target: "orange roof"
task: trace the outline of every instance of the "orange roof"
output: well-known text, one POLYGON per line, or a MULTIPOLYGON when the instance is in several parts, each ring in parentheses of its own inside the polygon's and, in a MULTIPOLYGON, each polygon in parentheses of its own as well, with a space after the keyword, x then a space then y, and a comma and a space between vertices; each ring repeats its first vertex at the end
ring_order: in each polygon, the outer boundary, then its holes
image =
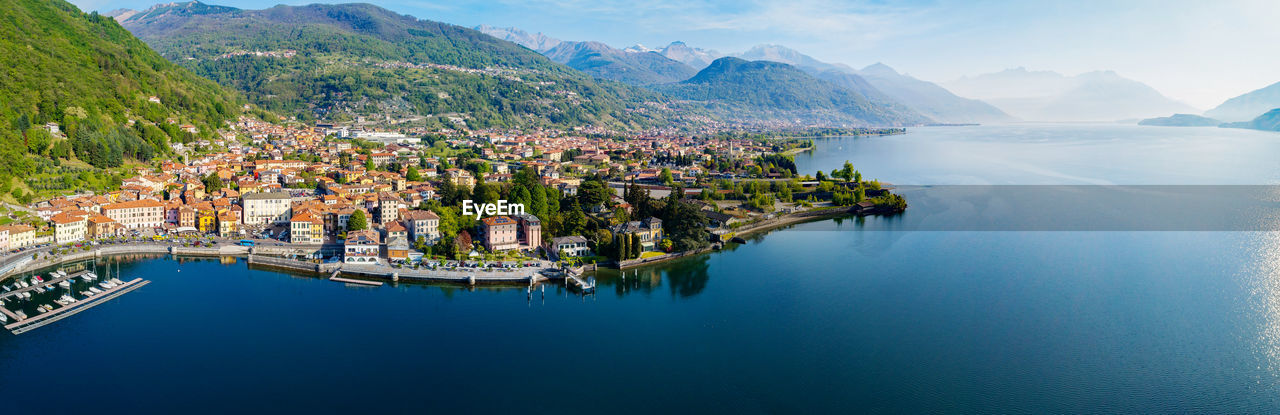
POLYGON ((516 222, 509 217, 505 216, 492 216, 481 219, 486 226, 492 226, 507 225, 509 224, 514 225, 516 222))
POLYGON ((142 199, 140 200, 121 202, 107 205, 102 207, 103 211, 118 209, 135 208, 162 207, 163 205, 158 201, 151 199, 142 199))

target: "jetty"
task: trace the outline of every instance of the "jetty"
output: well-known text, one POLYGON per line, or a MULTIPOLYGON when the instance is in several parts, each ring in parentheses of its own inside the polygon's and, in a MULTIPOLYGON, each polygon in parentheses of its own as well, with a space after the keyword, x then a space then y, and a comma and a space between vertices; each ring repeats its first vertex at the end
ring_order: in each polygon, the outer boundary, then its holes
MULTIPOLYGON (((150 281, 137 278, 110 289, 67 305, 56 308, 49 312, 33 317, 17 321, 3 327, 15 334, 21 334, 57 321, 93 307, 150 283, 150 281)), ((11 314, 6 310, 6 314, 11 314)))
POLYGON ((345 278, 334 275, 329 278, 330 281, 340 282, 350 284, 354 284, 374 286, 381 286, 385 284, 383 282, 362 280, 345 278))
POLYGON ((576 288, 581 292, 585 294, 588 293, 595 293, 596 283, 593 279, 585 280, 574 274, 570 274, 565 279, 566 283, 569 287, 576 288))

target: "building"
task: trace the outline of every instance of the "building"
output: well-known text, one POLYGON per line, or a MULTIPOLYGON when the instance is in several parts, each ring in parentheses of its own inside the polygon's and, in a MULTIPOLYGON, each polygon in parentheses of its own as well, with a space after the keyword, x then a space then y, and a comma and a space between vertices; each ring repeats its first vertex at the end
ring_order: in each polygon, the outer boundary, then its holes
POLYGON ((492 251, 519 249, 518 222, 510 217, 506 216, 491 216, 481 219, 480 231, 485 248, 492 251))
POLYGON ((8 240, 7 249, 18 249, 34 245, 35 243, 35 228, 25 225, 8 225, 6 226, 0 226, 0 231, 7 232, 8 240))
POLYGON ((385 239, 389 241, 392 238, 399 237, 407 240, 408 234, 406 227, 399 222, 393 222, 388 224, 384 227, 385 239))
POLYGON ((438 215, 431 211, 411 210, 404 213, 404 220, 402 221, 407 229, 410 240, 415 242, 420 238, 424 240, 426 244, 433 245, 438 241, 441 236, 438 229, 440 219, 438 215))
POLYGON ((54 238, 55 242, 59 244, 73 243, 86 239, 87 231, 87 221, 88 213, 81 211, 71 211, 59 213, 53 216, 50 220, 53 224, 55 229, 54 238))
POLYGON ((102 214, 127 229, 152 229, 162 227, 165 220, 164 205, 158 201, 150 199, 138 200, 109 204, 101 208, 102 214))
POLYGON ((243 217, 243 224, 248 225, 268 225, 288 222, 291 217, 291 196, 286 192, 259 192, 242 195, 243 217))
POLYGON ((389 260, 396 261, 404 261, 408 259, 410 248, 407 238, 398 236, 388 238, 387 243, 387 256, 389 260))
POLYGON ((588 247, 588 242, 586 238, 582 236, 575 235, 569 236, 552 238, 551 242, 546 247, 548 253, 557 257, 558 260, 561 255, 567 257, 578 257, 590 255, 591 251, 588 247))
POLYGON ((379 263, 380 240, 377 233, 371 230, 360 230, 349 232, 344 242, 344 251, 343 262, 349 264, 375 264, 379 263))
POLYGON ((195 228, 197 224, 196 221, 196 210, 188 206, 181 206, 177 211, 177 225, 182 228, 195 228))
POLYGON ((523 250, 533 250, 542 245, 540 219, 532 214, 522 214, 516 216, 519 225, 518 234, 518 249, 523 250))
POLYGON ((290 242, 297 244, 323 244, 325 235, 324 230, 324 221, 321 216, 312 213, 304 210, 290 219, 290 242))
POLYGON ((451 168, 445 171, 446 180, 456 186, 465 187, 469 189, 475 185, 475 177, 468 171, 463 169, 451 168))
POLYGON ((87 237, 96 239, 114 236, 119 234, 123 227, 110 218, 100 214, 94 214, 88 217, 87 224, 87 237))
POLYGON ((663 238, 662 221, 654 217, 650 217, 640 221, 633 221, 621 224, 611 227, 611 231, 616 235, 635 235, 639 237, 641 242, 642 251, 653 251, 657 250, 659 241, 663 238))
POLYGON ((218 235, 222 237, 231 237, 239 235, 241 233, 239 212, 232 210, 226 210, 218 214, 218 235))
POLYGON ((379 195, 375 219, 378 224, 386 225, 399 219, 399 211, 404 207, 400 199, 389 195, 379 195))

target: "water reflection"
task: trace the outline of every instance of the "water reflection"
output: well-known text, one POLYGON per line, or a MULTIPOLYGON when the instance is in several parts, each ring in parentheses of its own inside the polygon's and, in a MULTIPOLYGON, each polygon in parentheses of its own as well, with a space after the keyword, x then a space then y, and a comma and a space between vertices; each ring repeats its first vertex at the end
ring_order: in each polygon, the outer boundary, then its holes
POLYGON ((1259 322, 1257 345, 1260 356, 1264 362, 1266 372, 1280 378, 1280 232, 1260 232, 1252 241, 1254 246, 1244 248, 1253 252, 1255 257, 1251 264, 1245 271, 1247 275, 1245 280, 1250 284, 1250 289, 1252 313, 1259 317, 1259 322))
MULTIPOLYGON (((684 258, 661 264, 622 271, 607 269, 598 270, 595 275, 600 286, 612 286, 616 296, 620 297, 633 294, 649 295, 661 289, 665 283, 673 298, 686 298, 698 295, 705 289, 710 278, 710 255, 704 254, 688 258, 684 258)), ((733 250, 737 245, 731 244, 725 250, 733 250)))

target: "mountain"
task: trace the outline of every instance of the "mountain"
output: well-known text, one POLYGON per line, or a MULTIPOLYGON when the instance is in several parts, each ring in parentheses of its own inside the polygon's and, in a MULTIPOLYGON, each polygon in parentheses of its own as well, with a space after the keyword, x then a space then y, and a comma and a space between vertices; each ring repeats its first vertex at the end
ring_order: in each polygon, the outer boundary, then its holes
POLYGON ((661 49, 650 48, 641 44, 638 44, 622 49, 627 52, 633 52, 637 53, 644 52, 656 52, 660 53, 661 49))
POLYGON ((1050 71, 1029 71, 1022 67, 994 73, 962 78, 944 85, 959 95, 980 99, 990 103, 1010 114, 1028 121, 1107 121, 1148 118, 1173 113, 1193 113, 1199 111, 1185 104, 1166 97, 1150 86, 1121 76, 1111 71, 1099 71, 1070 76, 1050 71))
POLYGON ((1230 99, 1210 110, 1205 112, 1205 115, 1227 121, 1240 121, 1251 120, 1259 115, 1276 108, 1280 108, 1280 82, 1268 86, 1230 99))
POLYGON ((892 107, 901 112, 905 110, 922 114, 938 122, 949 123, 984 123, 1013 121, 1011 116, 988 104, 977 100, 962 98, 935 84, 900 74, 884 64, 877 63, 859 71, 843 64, 824 62, 789 48, 778 45, 758 45, 743 53, 734 55, 743 59, 772 61, 789 64, 835 84, 858 92, 877 104, 892 107))
POLYGON ((691 78, 678 84, 664 85, 662 91, 678 98, 706 103, 712 111, 727 112, 751 118, 812 122, 820 120, 827 123, 851 125, 911 125, 929 121, 913 112, 902 113, 875 104, 860 94, 815 77, 790 65, 767 61, 749 61, 732 57, 725 57, 716 60, 691 78))
POLYGON ((614 80, 634 85, 645 85, 678 82, 693 76, 697 71, 685 64, 668 58, 656 52, 630 52, 616 49, 599 42, 574 42, 566 41, 543 53, 548 57, 557 62, 599 78, 614 80))
POLYGON ((942 123, 988 123, 1014 121, 1013 117, 1000 109, 980 100, 963 98, 936 84, 901 74, 887 65, 876 63, 857 72, 867 83, 895 101, 900 102, 922 114, 942 123))
POLYGON ((923 122, 933 123, 938 121, 925 115, 908 105, 885 93, 874 86, 864 78, 859 75, 839 70, 834 69, 815 74, 817 78, 847 90, 853 91, 864 97, 873 104, 901 114, 909 114, 923 122))
POLYGON ((648 103, 661 100, 654 93, 617 83, 603 82, 552 61, 534 51, 471 29, 402 15, 368 4, 315 4, 303 6, 277 6, 262 10, 243 10, 194 2, 160 5, 122 20, 122 24, 166 57, 225 86, 243 91, 259 106, 305 119, 317 118, 341 122, 365 115, 392 122, 420 123, 429 128, 453 127, 462 121, 469 127, 602 125, 628 127, 657 123, 648 103))
POLYGON ((1271 131, 1280 131, 1280 107, 1269 111, 1249 121, 1228 123, 1221 125, 1222 127, 1231 128, 1244 128, 1271 131))
POLYGON ((732 55, 739 58, 753 61, 760 60, 786 63, 801 69, 815 73, 833 70, 848 72, 855 72, 852 68, 846 65, 826 63, 792 49, 779 45, 764 44, 755 46, 745 52, 732 55))
POLYGON ((531 34, 521 29, 506 27, 502 28, 485 25, 478 25, 474 29, 494 37, 521 45, 541 53, 550 50, 560 44, 561 40, 547 36, 541 33, 537 33, 531 34))
POLYGON ((1141 120, 1138 124, 1148 126, 1189 126, 1194 127, 1201 126, 1217 126, 1223 123, 1221 121, 1211 118, 1190 114, 1175 114, 1169 117, 1160 117, 1141 120))
POLYGON ((716 51, 690 47, 683 42, 675 41, 660 50, 660 54, 670 59, 681 62, 697 70, 701 70, 707 67, 713 61, 724 56, 724 55, 716 51))
MULTIPOLYGON (((243 101, 239 96, 163 58, 107 16, 83 13, 73 5, 61 0, 11 0, 0 11, 0 63, 6 69, 0 73, 0 120, 7 128, 0 128, 0 178, 31 175, 36 164, 55 172, 57 159, 77 158, 99 168, 120 166, 131 159, 144 161, 170 150, 169 141, 189 141, 195 137, 212 137, 216 129, 237 116, 243 101), (45 133, 46 123, 53 123, 68 139, 45 133), (182 124, 191 124, 199 133, 183 132, 182 124)), ((107 173, 86 171, 108 177, 107 173)))

